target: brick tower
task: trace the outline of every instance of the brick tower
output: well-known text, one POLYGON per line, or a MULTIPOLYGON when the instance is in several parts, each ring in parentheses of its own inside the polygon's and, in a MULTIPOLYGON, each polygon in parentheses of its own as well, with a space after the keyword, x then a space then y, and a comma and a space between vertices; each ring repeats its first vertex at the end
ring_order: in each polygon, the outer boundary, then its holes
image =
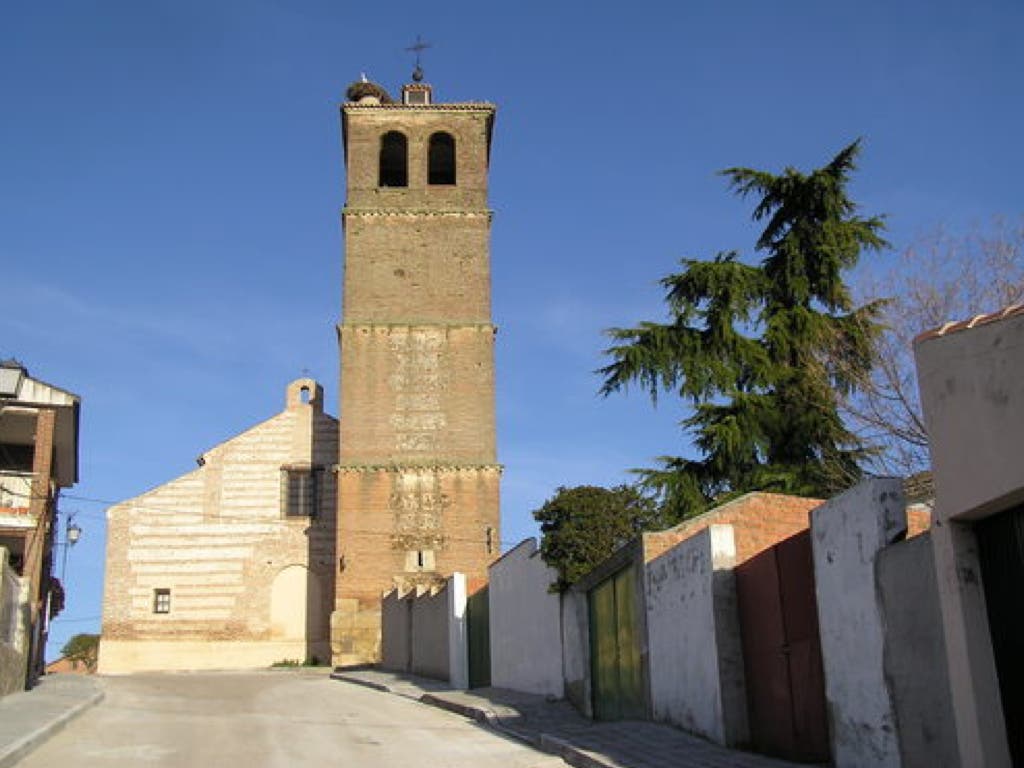
POLYGON ((380 597, 386 590, 438 584, 455 570, 479 578, 499 552, 499 467, 496 463, 493 348, 495 328, 491 321, 489 247, 491 212, 487 206, 488 161, 495 107, 485 103, 433 104, 431 86, 418 82, 403 86, 401 103, 394 103, 382 88, 366 81, 351 85, 341 112, 348 193, 342 215, 345 243, 342 321, 338 327, 341 361, 341 406, 338 535, 339 571, 332 625, 332 649, 335 665, 378 660, 380 653, 380 597))

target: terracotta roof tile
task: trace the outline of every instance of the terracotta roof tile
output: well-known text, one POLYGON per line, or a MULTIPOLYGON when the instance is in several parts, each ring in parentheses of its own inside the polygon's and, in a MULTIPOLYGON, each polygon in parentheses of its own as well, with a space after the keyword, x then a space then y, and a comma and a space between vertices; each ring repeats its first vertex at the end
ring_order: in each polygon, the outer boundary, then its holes
POLYGON ((947 322, 938 328, 923 332, 914 338, 914 346, 931 339, 970 329, 1018 315, 1024 315, 1024 303, 1018 303, 987 314, 981 314, 967 320, 956 322, 947 322))

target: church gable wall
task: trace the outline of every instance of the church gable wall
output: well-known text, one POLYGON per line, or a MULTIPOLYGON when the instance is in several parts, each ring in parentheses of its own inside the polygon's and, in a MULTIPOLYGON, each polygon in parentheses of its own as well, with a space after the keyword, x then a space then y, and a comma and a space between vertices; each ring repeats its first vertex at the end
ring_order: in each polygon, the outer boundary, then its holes
MULTIPOLYGON (((123 672, 139 669, 181 669, 265 665, 284 658, 304 659, 317 652, 325 659, 333 591, 336 490, 331 460, 337 453, 337 421, 322 413, 321 404, 295 401, 284 412, 203 454, 201 468, 108 510, 108 551, 100 671, 123 672), (308 474, 317 468, 317 514, 289 516, 282 488, 289 467, 308 474), (274 599, 279 608, 290 601, 286 621, 274 621, 274 599), (212 654, 205 643, 227 644, 224 653, 212 654), (307 630, 296 638, 296 621, 304 621, 307 630)), ((316 393, 315 382, 303 380, 316 393)))

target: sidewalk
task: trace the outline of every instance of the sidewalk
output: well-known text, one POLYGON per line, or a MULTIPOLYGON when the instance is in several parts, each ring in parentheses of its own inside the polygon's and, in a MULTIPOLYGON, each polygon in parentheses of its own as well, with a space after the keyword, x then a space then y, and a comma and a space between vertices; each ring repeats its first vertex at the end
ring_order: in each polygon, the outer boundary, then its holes
POLYGON ((454 690, 441 682, 370 668, 337 670, 331 678, 373 688, 443 708, 474 719, 550 753, 558 755, 568 764, 580 768, 794 768, 795 764, 750 753, 727 749, 687 734, 671 726, 642 721, 597 722, 585 719, 566 701, 550 701, 544 697, 496 688, 479 688, 471 692, 454 690))
POLYGON ((12 694, 0 698, 0 768, 6 768, 13 765, 80 714, 103 699, 103 692, 98 680, 90 676, 66 674, 57 674, 42 677, 37 686, 31 690, 12 694))

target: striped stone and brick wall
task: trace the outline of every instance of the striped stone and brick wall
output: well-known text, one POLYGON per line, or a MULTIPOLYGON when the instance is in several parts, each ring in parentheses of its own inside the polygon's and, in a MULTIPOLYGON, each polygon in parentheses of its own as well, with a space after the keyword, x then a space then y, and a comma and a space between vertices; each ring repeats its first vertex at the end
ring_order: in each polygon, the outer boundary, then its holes
POLYGON ((204 453, 198 469, 109 509, 106 578, 99 671, 113 673, 150 669, 242 668, 264 666, 285 659, 329 658, 329 617, 334 595, 336 487, 333 469, 337 454, 338 421, 322 411, 322 389, 313 380, 301 379, 288 386, 285 411, 204 453), (288 515, 287 473, 316 473, 318 485, 313 515, 288 515), (167 613, 157 606, 157 591, 169 590, 167 613))

